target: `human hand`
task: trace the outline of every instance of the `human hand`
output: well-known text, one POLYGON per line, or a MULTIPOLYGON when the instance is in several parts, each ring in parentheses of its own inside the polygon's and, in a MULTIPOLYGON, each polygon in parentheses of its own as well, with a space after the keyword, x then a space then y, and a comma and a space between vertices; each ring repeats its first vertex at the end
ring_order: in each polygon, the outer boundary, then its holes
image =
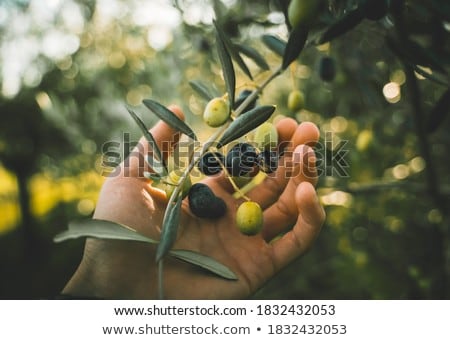
MULTIPOLYGON (((235 212, 242 200, 233 198, 234 190, 225 175, 202 179, 227 205, 227 215, 215 220, 198 218, 190 212, 187 200, 183 200, 181 221, 175 248, 194 250, 213 258, 230 268, 238 277, 237 281, 227 280, 209 274, 197 267, 171 258, 165 259, 164 274, 164 290, 166 299, 234 299, 247 297, 253 293, 280 270, 307 250, 316 238, 325 219, 325 214, 314 189, 317 179, 314 153, 311 147, 319 140, 319 130, 311 123, 297 124, 293 119, 286 118, 279 121, 276 125, 281 143, 288 145, 282 158, 278 170, 264 179, 263 183, 252 189, 247 196, 259 204, 264 211, 264 224, 262 232, 255 236, 246 236, 240 233, 235 224, 235 212), (285 233, 281 238, 273 239, 281 233, 285 233)), ((63 293, 78 296, 93 296, 105 298, 149 299, 157 298, 157 265, 155 261, 155 246, 137 242, 96 239, 87 239, 83 259, 75 274, 64 289, 63 293)), ((164 193, 153 187, 142 175, 147 169, 142 166, 143 155, 149 152, 146 141, 142 138, 135 153, 114 172, 115 176, 108 178, 103 185, 93 218, 107 220, 126 225, 151 238, 158 239, 167 200, 164 193)), ((159 122, 151 131, 166 158, 179 139, 179 134, 163 122, 159 122)), ((170 107, 178 116, 183 117, 181 110, 176 107, 170 107)))

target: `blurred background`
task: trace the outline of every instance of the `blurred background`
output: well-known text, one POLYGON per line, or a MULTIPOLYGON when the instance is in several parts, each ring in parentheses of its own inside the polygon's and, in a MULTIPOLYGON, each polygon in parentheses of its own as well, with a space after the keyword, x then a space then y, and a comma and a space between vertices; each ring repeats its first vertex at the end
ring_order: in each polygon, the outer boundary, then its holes
MULTIPOLYGON (((261 35, 271 34, 286 40, 288 31, 283 13, 290 1, 170 0, 1 0, 0 8, 0 298, 49 299, 60 291, 78 265, 83 251, 83 239, 55 245, 52 240, 55 234, 66 229, 69 220, 91 217, 106 170, 101 146, 110 141, 120 142, 125 156, 127 140, 137 140, 141 135, 126 112, 125 105, 134 106, 149 127, 157 120, 140 104, 144 98, 152 98, 166 105, 176 103, 184 108, 189 123, 202 129, 203 138, 210 132, 201 125, 201 113, 206 103, 188 85, 189 80, 198 79, 224 93, 224 85, 216 52, 212 22, 215 11, 221 14, 220 21, 230 38, 252 47, 264 56, 273 70, 280 65, 281 58, 262 43, 261 35)), ((389 14, 378 20, 363 20, 347 32, 324 44, 309 44, 292 67, 267 87, 259 103, 278 105, 274 120, 284 116, 316 123, 323 133, 317 151, 321 175, 317 190, 327 212, 327 220, 319 238, 309 253, 285 269, 253 297, 260 299, 450 299, 450 244, 448 215, 450 206, 449 119, 450 6, 445 0, 421 1, 391 0, 389 14), (293 111, 286 102, 292 90, 300 90, 304 97, 304 106, 293 111), (331 58, 331 66, 324 66, 323 58, 331 58)), ((362 3, 355 0, 328 0, 309 35, 322 31, 362 3)), ((241 71, 237 72, 239 89, 252 88, 268 76, 251 59, 246 58, 255 80, 250 82, 241 71)))

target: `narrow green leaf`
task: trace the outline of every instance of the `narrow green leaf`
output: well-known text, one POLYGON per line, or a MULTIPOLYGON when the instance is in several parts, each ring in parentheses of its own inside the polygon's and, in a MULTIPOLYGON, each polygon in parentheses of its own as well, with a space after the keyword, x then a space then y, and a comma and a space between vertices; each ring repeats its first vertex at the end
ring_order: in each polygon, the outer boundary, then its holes
POLYGON ((232 59, 235 60, 238 65, 245 74, 252 80, 253 80, 252 74, 242 58, 239 53, 238 48, 228 37, 218 24, 217 22, 214 22, 216 29, 216 31, 219 37, 229 54, 232 59))
POLYGON ((263 70, 268 70, 271 68, 270 67, 265 59, 257 50, 250 46, 241 44, 235 44, 235 45, 239 50, 240 52, 248 57, 252 60, 263 70))
POLYGON ((205 269, 223 278, 230 280, 237 280, 238 278, 234 272, 224 265, 212 258, 208 256, 192 251, 187 250, 178 249, 170 251, 170 255, 186 262, 196 265, 205 269))
POLYGON ((160 175, 153 173, 149 173, 151 172, 144 171, 143 174, 144 177, 148 179, 152 179, 150 180, 157 182, 161 181, 162 177, 160 175))
POLYGON ((179 195, 173 204, 167 207, 165 213, 162 226, 162 231, 159 245, 158 246, 156 254, 156 262, 159 262, 169 252, 173 245, 176 239, 181 213, 181 205, 182 199, 179 195))
POLYGON ((267 120, 268 120, 275 110, 275 106, 259 106, 239 116, 230 124, 221 137, 218 143, 217 147, 220 148, 225 145, 234 140, 241 137, 257 127, 267 120))
POLYGON ((275 36, 267 34, 264 34, 261 39, 262 39, 263 43, 271 50, 277 54, 281 57, 284 55, 286 47, 286 42, 279 38, 275 36))
POLYGON ((67 230, 59 234, 54 237, 54 242, 59 242, 82 237, 90 237, 106 239, 126 240, 138 241, 155 244, 159 242, 140 234, 133 229, 127 226, 104 220, 89 219, 87 220, 70 222, 67 230))
POLYGON ((437 72, 431 72, 431 73, 424 69, 420 66, 413 64, 407 63, 412 66, 415 72, 432 81, 440 85, 447 86, 449 86, 449 81, 445 79, 447 77, 437 72))
POLYGON ((443 66, 444 61, 440 61, 438 57, 431 51, 422 47, 414 41, 410 40, 406 40, 402 39, 400 42, 401 47, 409 58, 416 64, 430 67, 443 73, 444 74, 448 74, 443 66))
POLYGON ((282 68, 285 69, 295 60, 297 59, 304 47, 308 36, 308 27, 300 25, 293 29, 290 33, 283 57, 282 68))
POLYGON ((217 48, 220 61, 222 66, 222 70, 228 94, 229 101, 230 103, 230 107, 232 107, 234 102, 235 96, 235 92, 236 82, 235 73, 232 61, 229 53, 225 45, 225 44, 221 38, 221 34, 219 33, 220 29, 217 24, 215 25, 216 29, 216 34, 217 48))
POLYGON ((149 167, 156 172, 156 174, 162 177, 166 176, 168 173, 166 166, 161 162, 155 158, 149 155, 144 158, 149 167))
POLYGON ((153 152, 156 157, 163 165, 167 172, 167 168, 165 164, 163 159, 162 154, 158 146, 156 141, 141 119, 136 115, 134 111, 127 107, 128 112, 137 124, 144 136, 148 142, 153 152))
POLYGON ((196 141, 197 137, 190 127, 170 110, 161 104, 153 100, 149 99, 143 100, 144 105, 148 108, 157 116, 162 120, 173 128, 183 133, 192 139, 196 141))
POLYGON ((215 97, 216 97, 216 94, 211 93, 210 89, 201 81, 199 80, 191 80, 193 81, 189 81, 189 85, 203 98, 208 101, 209 101, 215 97))
POLYGON ((318 44, 322 44, 332 40, 344 34, 352 29, 360 23, 364 18, 363 10, 359 7, 344 15, 344 16, 327 28, 318 39, 318 44))
POLYGON ((429 133, 432 133, 436 131, 448 115, 450 111, 450 87, 440 98, 434 107, 430 114, 430 119, 427 128, 429 133))
MULTIPOLYGON (((433 67, 432 62, 425 57, 426 53, 421 53, 420 50, 424 51, 421 47, 417 49, 411 46, 416 46, 402 40, 401 41, 390 36, 386 36, 386 44, 393 53, 397 55, 400 59, 410 65, 419 74, 441 85, 448 86, 448 82, 445 69, 443 71, 444 74, 434 71, 428 72, 420 67, 433 67)), ((434 65, 436 69, 442 70, 442 67, 434 65)))
POLYGON ((225 5, 219 0, 213 0, 213 7, 215 15, 217 19, 222 18, 225 16, 228 11, 225 5))

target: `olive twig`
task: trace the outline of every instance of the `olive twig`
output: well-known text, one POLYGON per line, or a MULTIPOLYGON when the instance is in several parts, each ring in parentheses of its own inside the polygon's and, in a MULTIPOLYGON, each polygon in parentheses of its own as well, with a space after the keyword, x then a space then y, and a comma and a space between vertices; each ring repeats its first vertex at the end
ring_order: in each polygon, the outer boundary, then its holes
MULTIPOLYGON (((185 181, 189 174, 200 159, 209 149, 213 145, 217 144, 219 138, 225 131, 231 122, 231 120, 229 120, 221 127, 204 143, 200 153, 197 157, 193 156, 195 151, 192 151, 189 157, 190 161, 189 165, 181 175, 178 183, 168 201, 167 206, 169 206, 174 203, 175 198, 178 197, 183 187, 185 181)), ((282 74, 284 68, 279 67, 259 86, 243 101, 235 111, 236 117, 240 115, 250 103, 258 97, 269 83, 282 74)), ((158 281, 159 297, 162 299, 164 295, 163 283, 164 285, 163 273, 164 265, 161 258, 158 262, 158 281)))

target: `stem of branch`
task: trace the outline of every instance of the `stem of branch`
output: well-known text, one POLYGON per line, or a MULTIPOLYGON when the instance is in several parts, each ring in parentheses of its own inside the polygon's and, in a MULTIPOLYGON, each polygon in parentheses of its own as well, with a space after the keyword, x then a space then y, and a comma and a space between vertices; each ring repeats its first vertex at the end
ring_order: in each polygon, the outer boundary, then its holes
POLYGON ((164 266, 163 263, 163 259, 160 259, 158 263, 158 297, 160 300, 164 299, 164 288, 163 271, 164 266))
POLYGON ((438 176, 437 178, 436 168, 433 161, 427 135, 425 128, 425 123, 421 99, 421 94, 413 68, 406 64, 404 65, 406 76, 406 82, 411 102, 412 110, 414 115, 416 132, 418 139, 419 146, 421 154, 426 164, 425 173, 426 171, 426 179, 428 187, 428 190, 435 204, 444 216, 446 212, 443 203, 443 198, 440 194, 438 176))

